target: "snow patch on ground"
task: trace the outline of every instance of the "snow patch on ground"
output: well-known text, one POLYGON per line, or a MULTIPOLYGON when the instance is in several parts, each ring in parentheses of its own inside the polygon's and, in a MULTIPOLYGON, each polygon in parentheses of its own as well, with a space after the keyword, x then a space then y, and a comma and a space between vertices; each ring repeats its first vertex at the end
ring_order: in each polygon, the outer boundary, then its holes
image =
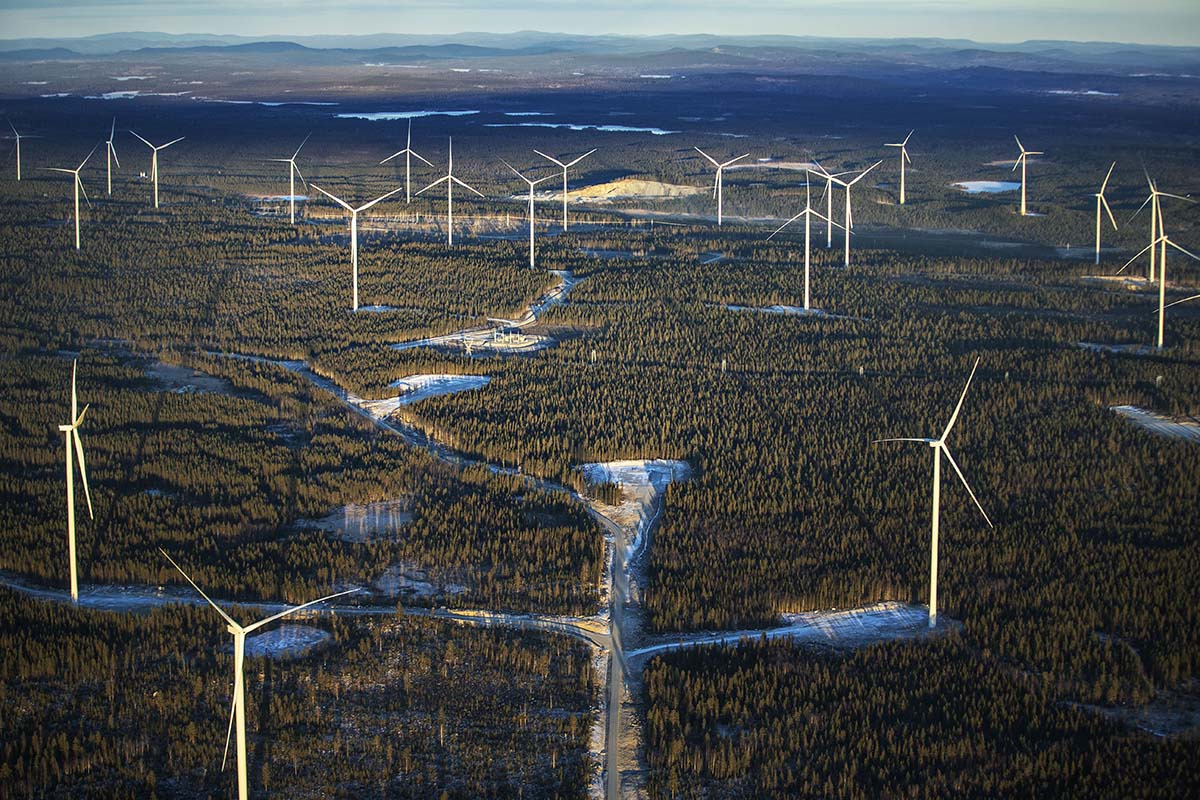
POLYGON ((628 561, 633 561, 643 545, 644 533, 649 524, 656 518, 661 506, 660 497, 670 483, 688 479, 691 474, 690 464, 679 460, 651 459, 583 463, 577 467, 588 481, 594 484, 613 483, 621 487, 622 501, 615 506, 587 497, 587 502, 600 514, 618 525, 632 531, 628 561))
POLYGON ((234 386, 226 380, 180 365, 168 364, 159 360, 149 364, 145 370, 146 377, 157 383, 161 389, 179 394, 198 394, 209 393, 229 395, 234 393, 234 386))
POLYGON ((1136 344, 1108 344, 1088 342, 1080 342, 1078 347, 1093 352, 1104 352, 1117 354, 1140 355, 1151 355, 1162 354, 1157 348, 1148 345, 1136 344))
POLYGON ((386 418, 396 411, 399 407, 412 404, 428 398, 478 389, 487 385, 492 379, 488 376, 439 374, 421 374, 405 377, 389 385, 402 391, 393 397, 370 401, 356 398, 357 404, 376 417, 386 418))
POLYGON ((1129 405, 1111 406, 1111 410, 1131 420, 1139 426, 1158 435, 1180 439, 1200 444, 1200 422, 1194 418, 1175 418, 1129 405))
POLYGON ((308 626, 292 624, 285 624, 275 629, 246 638, 245 651, 248 657, 293 658, 302 656, 316 646, 332 638, 328 631, 308 626))
POLYGON ((961 188, 968 194, 993 193, 1001 193, 1019 190, 1021 185, 1019 182, 1003 181, 977 181, 967 181, 957 182, 951 185, 961 188))
POLYGON ((406 497, 362 504, 351 503, 336 509, 320 519, 298 519, 293 526, 297 528, 319 529, 329 534, 331 538, 359 543, 365 543, 375 539, 395 535, 398 529, 412 521, 411 498, 406 497))

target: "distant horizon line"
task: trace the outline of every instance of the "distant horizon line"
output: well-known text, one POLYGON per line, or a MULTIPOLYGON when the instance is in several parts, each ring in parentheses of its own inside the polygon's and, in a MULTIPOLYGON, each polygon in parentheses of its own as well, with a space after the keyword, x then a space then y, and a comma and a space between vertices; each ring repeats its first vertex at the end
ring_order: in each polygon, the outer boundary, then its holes
POLYGON ((522 29, 513 31, 497 32, 464 30, 453 33, 405 33, 401 32, 353 33, 282 33, 254 34, 190 31, 181 33, 141 30, 118 30, 82 35, 45 36, 35 35, 0 37, 0 43, 12 43, 28 41, 86 41, 127 36, 161 37, 168 38, 205 37, 250 40, 265 42, 310 39, 375 39, 391 37, 414 39, 454 39, 472 37, 512 37, 526 35, 588 39, 658 40, 696 38, 726 39, 730 41, 758 39, 812 41, 895 42, 964 42, 984 46, 994 45, 1009 46, 1052 44, 1125 46, 1184 50, 1200 49, 1200 44, 1193 45, 1095 39, 1038 38, 1018 40, 982 40, 959 36, 897 36, 755 33, 726 34, 706 32, 637 34, 633 33, 580 33, 534 29, 522 29))

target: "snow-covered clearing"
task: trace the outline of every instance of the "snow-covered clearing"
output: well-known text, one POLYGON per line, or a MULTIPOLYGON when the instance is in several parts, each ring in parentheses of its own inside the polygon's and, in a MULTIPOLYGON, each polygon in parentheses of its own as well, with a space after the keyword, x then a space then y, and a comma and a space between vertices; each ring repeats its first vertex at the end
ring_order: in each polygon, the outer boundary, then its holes
POLYGON ((969 194, 990 193, 1000 193, 1019 190, 1021 186, 1020 182, 1002 181, 995 181, 977 180, 975 181, 964 181, 951 184, 954 186, 959 187, 969 194))
POLYGON ((1155 434, 1168 437, 1181 439, 1195 443, 1200 443, 1200 422, 1194 418, 1175 418, 1129 405, 1112 406, 1110 410, 1130 419, 1136 424, 1155 434))
POLYGON ((320 519, 298 519, 293 526, 302 529, 319 529, 329 534, 331 538, 361 543, 365 543, 381 536, 392 535, 401 527, 412 521, 411 498, 399 498, 362 504, 351 503, 336 509, 320 519))
POLYGON ((284 624, 278 628, 248 637, 245 644, 246 655, 250 657, 264 657, 279 658, 300 657, 316 646, 332 638, 328 631, 308 626, 292 624, 284 624))

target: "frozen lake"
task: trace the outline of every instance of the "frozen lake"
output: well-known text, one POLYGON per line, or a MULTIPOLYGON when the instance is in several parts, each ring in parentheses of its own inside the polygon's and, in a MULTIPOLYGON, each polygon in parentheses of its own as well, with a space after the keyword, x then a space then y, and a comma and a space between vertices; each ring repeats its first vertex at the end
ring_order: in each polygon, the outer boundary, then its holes
POLYGON ((414 110, 410 111, 353 112, 342 112, 335 115, 339 119, 361 119, 371 121, 386 121, 403 120, 433 116, 449 116, 454 117, 480 114, 479 110, 458 110, 454 111, 440 110, 414 110))
POLYGON ((1019 190, 1022 185, 1018 182, 1004 181, 964 181, 955 183, 952 185, 963 189, 967 194, 994 193, 1000 193, 1019 190))

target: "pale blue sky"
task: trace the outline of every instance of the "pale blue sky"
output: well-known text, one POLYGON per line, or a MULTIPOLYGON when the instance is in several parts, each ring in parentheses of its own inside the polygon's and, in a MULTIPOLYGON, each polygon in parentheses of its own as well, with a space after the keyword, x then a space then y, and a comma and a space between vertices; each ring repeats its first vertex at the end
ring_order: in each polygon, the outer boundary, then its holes
POLYGON ((171 33, 233 33, 253 36, 376 33, 449 34, 464 31, 502 32, 533 30, 588 34, 610 33, 623 34, 700 33, 891 37, 927 36, 1005 42, 1039 39, 1095 40, 1200 46, 1200 0, 917 0, 910 2, 879 0, 585 0, 173 0, 0 0, 0 37, 75 36, 124 31, 159 31, 171 33))

